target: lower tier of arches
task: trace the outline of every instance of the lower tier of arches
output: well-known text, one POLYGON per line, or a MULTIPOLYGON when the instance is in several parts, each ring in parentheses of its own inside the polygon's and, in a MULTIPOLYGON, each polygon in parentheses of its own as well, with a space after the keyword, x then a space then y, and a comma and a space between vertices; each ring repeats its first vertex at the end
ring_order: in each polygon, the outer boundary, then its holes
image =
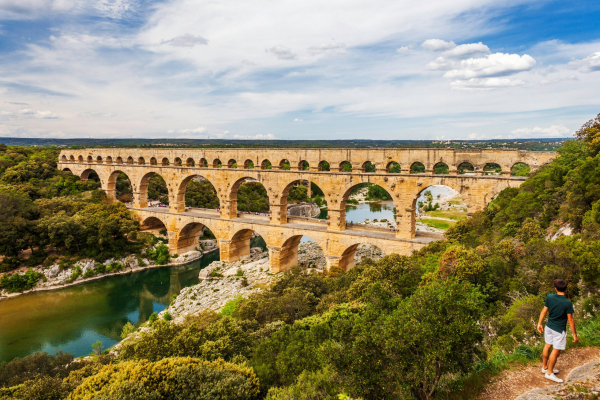
POLYGON ((169 242, 169 249, 172 254, 180 254, 196 249, 205 232, 209 230, 217 239, 221 260, 225 262, 236 262, 250 255, 252 233, 260 235, 267 244, 271 272, 276 273, 287 270, 292 266, 298 264, 298 247, 303 236, 308 236, 318 244, 324 252, 327 269, 336 268, 346 271, 354 266, 354 256, 359 244, 370 244, 377 247, 385 254, 395 253, 409 255, 425 246, 436 238, 420 237, 410 240, 396 238, 392 235, 385 235, 377 232, 361 231, 332 232, 320 227, 302 226, 291 224, 274 226, 262 221, 225 220, 217 217, 189 215, 180 213, 175 213, 165 210, 134 210, 142 229, 166 229, 169 242))

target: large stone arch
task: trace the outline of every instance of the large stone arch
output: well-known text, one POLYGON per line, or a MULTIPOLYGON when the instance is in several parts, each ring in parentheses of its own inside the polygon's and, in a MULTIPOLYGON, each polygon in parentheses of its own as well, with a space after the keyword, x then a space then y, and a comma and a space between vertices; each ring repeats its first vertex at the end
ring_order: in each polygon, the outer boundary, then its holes
POLYGON ((222 218, 228 218, 226 219, 236 218, 238 214, 238 202, 237 195, 240 187, 245 181, 249 179, 259 183, 265 188, 267 193, 269 206, 273 205, 272 200, 278 192, 268 185, 268 183, 263 180, 261 175, 259 175, 255 178, 247 175, 242 175, 241 177, 237 178, 235 182, 231 185, 229 189, 223 189, 215 186, 221 203, 221 214, 222 218))
POLYGON ((189 183, 194 177, 199 176, 207 180, 213 187, 217 193, 220 201, 222 196, 219 196, 219 192, 215 184, 214 180, 209 179, 206 175, 194 174, 189 174, 175 186, 177 188, 174 192, 172 200, 173 204, 171 208, 178 212, 185 211, 185 195, 187 187, 189 183))
POLYGON ((133 200, 135 203, 135 199, 137 191, 137 182, 132 179, 132 175, 130 173, 126 172, 124 168, 120 169, 117 169, 111 172, 107 179, 106 188, 105 192, 109 201, 116 201, 117 197, 116 196, 116 186, 118 177, 121 173, 125 174, 128 178, 130 182, 132 187, 133 200))
POLYGON ((148 216, 150 217, 143 218, 140 222, 140 230, 145 230, 160 229, 164 227, 164 229, 167 229, 167 223, 157 216, 148 216))
POLYGON ((262 237, 270 248, 268 242, 269 232, 268 227, 263 227, 259 225, 253 225, 247 228, 238 229, 231 234, 228 238, 219 240, 221 255, 221 261, 228 262, 233 262, 241 260, 250 254, 251 242, 254 232, 255 232, 262 237))
POLYGON ((181 254, 198 249, 200 238, 204 236, 204 229, 207 228, 214 231, 204 224, 199 222, 187 222, 182 228, 177 231, 173 241, 175 242, 175 250, 177 254, 181 254))
POLYGON ((160 176, 167 184, 168 195, 171 200, 172 195, 171 192, 170 187, 167 180, 163 175, 161 170, 157 168, 152 168, 151 170, 146 172, 142 177, 138 185, 138 194, 137 199, 134 199, 135 206, 140 208, 144 208, 148 206, 148 188, 149 182, 152 176, 156 174, 160 176))
MULTIPOLYGON (((344 271, 348 271, 355 266, 355 256, 359 245, 364 244, 368 244, 376 247, 380 250, 386 255, 386 251, 370 238, 365 238, 365 240, 355 239, 353 244, 347 245, 341 249, 343 251, 334 257, 330 257, 329 261, 335 261, 340 269, 344 271)), ((327 267, 331 268, 331 264, 327 267)))

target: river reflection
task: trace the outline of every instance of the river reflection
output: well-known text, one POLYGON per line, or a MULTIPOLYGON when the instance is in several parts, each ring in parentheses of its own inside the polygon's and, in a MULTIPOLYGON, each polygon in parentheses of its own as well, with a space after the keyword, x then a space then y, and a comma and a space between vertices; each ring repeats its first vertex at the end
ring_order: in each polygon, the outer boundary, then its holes
MULTIPOLYGON (((165 309, 169 303, 172 295, 184 288, 198 283, 198 271, 219 258, 219 251, 208 254, 198 260, 184 266, 156 268, 125 275, 110 277, 96 281, 55 291, 33 293, 6 300, 0 301, 0 361, 8 361, 15 357, 22 357, 38 351, 43 351, 53 354, 59 349, 80 356, 89 354, 92 350, 91 345, 100 339, 104 348, 109 348, 119 341, 122 328, 128 321, 138 325, 146 321, 153 312, 159 312, 165 309)), ((252 238, 252 246, 267 248, 261 237, 252 238)))

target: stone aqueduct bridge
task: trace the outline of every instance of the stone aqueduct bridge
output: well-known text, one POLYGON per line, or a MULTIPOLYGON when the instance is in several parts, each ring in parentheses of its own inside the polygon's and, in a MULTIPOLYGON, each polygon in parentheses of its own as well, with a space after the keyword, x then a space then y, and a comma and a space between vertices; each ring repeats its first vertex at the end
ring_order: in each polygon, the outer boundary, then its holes
POLYGON ((117 176, 122 172, 129 176, 133 191, 133 207, 143 227, 165 225, 168 231, 170 252, 181 253, 195 248, 206 225, 218 239, 221 260, 230 262, 238 260, 250 252, 250 240, 253 230, 262 236, 268 245, 272 273, 282 271, 297 263, 298 247, 302 235, 307 235, 318 243, 324 251, 328 268, 336 266, 346 270, 352 267, 357 246, 362 243, 373 244, 386 253, 410 254, 436 238, 415 234, 416 201, 422 191, 432 185, 446 185, 461 193, 470 213, 480 210, 503 188, 519 186, 525 178, 510 177, 511 167, 517 163, 526 163, 533 170, 555 157, 555 153, 511 150, 399 149, 135 149, 112 148, 106 149, 62 150, 59 156, 59 168, 70 171, 85 180, 91 171, 96 172, 109 199, 115 199, 117 176), (345 212, 346 202, 353 187, 366 182, 379 185, 390 193, 396 209, 397 232, 387 230, 346 224, 345 212), (287 196, 290 188, 300 180, 314 182, 324 192, 328 207, 328 221, 287 216, 287 196), (248 177, 263 183, 269 197, 270 217, 237 213, 237 190, 248 177), (220 210, 190 210, 185 207, 186 184, 195 176, 201 176, 212 182, 220 201, 220 210), (153 174, 161 174, 168 187, 170 208, 148 208, 148 181, 153 174), (483 169, 487 163, 499 164, 502 169, 502 175, 484 176, 483 169), (458 165, 466 161, 475 167, 475 174, 458 175, 458 165), (448 164, 450 173, 446 175, 433 174, 435 165, 441 162, 448 164), (426 168, 426 173, 410 174, 411 166, 420 161, 426 168), (401 173, 389 173, 389 167, 395 161, 401 166, 401 173), (364 173, 367 161, 375 164, 376 173, 364 173), (352 172, 340 172, 343 161, 352 164, 352 172), (323 160, 329 163, 331 171, 322 171, 323 160), (291 170, 283 170, 284 163, 290 163, 291 170), (268 159, 273 169, 266 169, 268 159), (306 161, 310 169, 302 168, 306 161))

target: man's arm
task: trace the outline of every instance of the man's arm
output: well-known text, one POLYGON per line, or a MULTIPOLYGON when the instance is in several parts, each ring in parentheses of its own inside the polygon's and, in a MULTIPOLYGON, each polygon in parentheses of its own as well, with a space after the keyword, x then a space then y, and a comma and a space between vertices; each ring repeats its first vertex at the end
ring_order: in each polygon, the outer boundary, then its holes
POLYGON ((574 338, 573 343, 577 343, 579 340, 576 331, 575 323, 574 321, 573 314, 567 314, 568 318, 568 322, 570 326, 574 338))
POLYGON ((540 315, 537 328, 540 333, 543 333, 543 328, 542 323, 545 317, 548 310, 548 307, 544 307, 541 312, 540 315))

